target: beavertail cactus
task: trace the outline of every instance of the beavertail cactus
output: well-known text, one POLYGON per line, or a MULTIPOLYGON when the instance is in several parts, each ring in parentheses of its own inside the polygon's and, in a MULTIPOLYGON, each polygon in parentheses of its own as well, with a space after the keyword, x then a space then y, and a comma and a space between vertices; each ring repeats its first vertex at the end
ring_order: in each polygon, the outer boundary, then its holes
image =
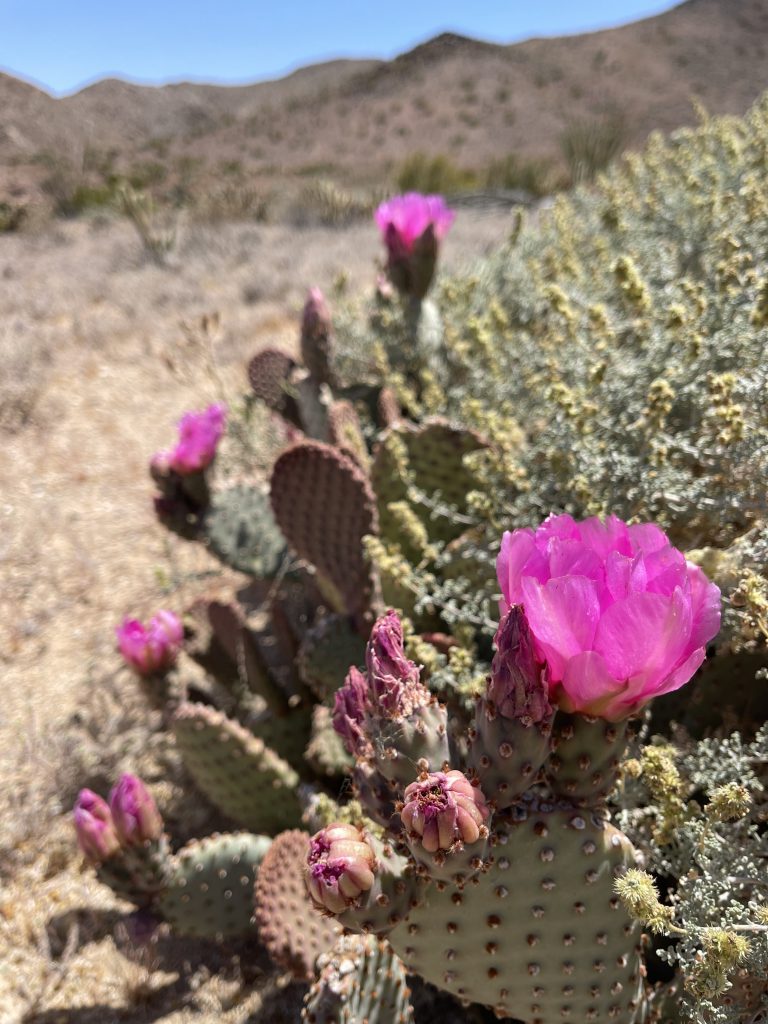
POLYGON ((333 387, 335 383, 331 362, 333 341, 331 319, 329 309, 322 291, 317 287, 312 287, 310 291, 304 307, 301 328, 300 348, 302 359, 312 379, 319 385, 326 384, 333 387))
POLYGON ((426 691, 418 669, 404 654, 401 625, 392 611, 377 620, 368 646, 365 676, 354 668, 336 699, 334 725, 357 762, 352 777, 365 812, 385 826, 382 839, 373 827, 331 823, 313 839, 306 872, 311 896, 350 929, 384 934, 409 971, 464 1000, 486 1004, 498 1014, 537 1024, 611 1020, 634 1024, 644 1006, 643 977, 633 922, 614 892, 614 879, 636 863, 630 840, 608 822, 606 800, 627 738, 626 719, 656 693, 687 681, 700 663, 699 649, 711 640, 718 626, 717 590, 674 549, 657 527, 555 517, 538 530, 506 535, 498 565, 504 596, 491 675, 469 721, 456 711, 448 743, 445 712, 426 691), (595 646, 614 674, 596 672, 582 688, 573 680, 584 681, 595 646), (623 631, 599 625, 612 615, 621 617, 623 631), (578 674, 567 666, 582 654, 578 674), (385 794, 394 800, 394 813, 385 807, 385 794), (628 666, 626 679, 617 670, 619 664, 628 666))

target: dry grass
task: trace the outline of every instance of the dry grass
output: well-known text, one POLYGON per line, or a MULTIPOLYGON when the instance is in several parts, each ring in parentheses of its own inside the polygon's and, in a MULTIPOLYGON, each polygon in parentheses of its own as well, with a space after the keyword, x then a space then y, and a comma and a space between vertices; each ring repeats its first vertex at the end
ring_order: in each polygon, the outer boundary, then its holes
MULTIPOLYGON (((128 908, 95 881, 76 853, 67 813, 78 787, 89 783, 103 791, 120 770, 140 770, 152 781, 175 836, 198 833, 208 825, 206 810, 180 797, 173 754, 113 651, 113 627, 128 612, 144 616, 161 604, 179 610, 220 571, 205 552, 166 534, 154 521, 146 465, 152 452, 170 443, 179 414, 221 396, 232 402, 243 391, 243 363, 261 344, 295 344, 297 316, 307 286, 318 283, 327 288, 343 270, 355 290, 371 283, 379 246, 373 226, 296 231, 258 224, 183 228, 174 265, 164 270, 146 259, 129 224, 78 222, 36 236, 0 236, 0 442, 0 644, 4 693, 0 724, 0 1023, 91 1024, 150 1021, 296 1021, 299 990, 281 989, 260 952, 243 944, 222 949, 159 938, 148 947, 120 937, 128 908)), ((446 248, 446 260, 455 263, 501 241, 510 227, 506 216, 460 213, 446 248)))

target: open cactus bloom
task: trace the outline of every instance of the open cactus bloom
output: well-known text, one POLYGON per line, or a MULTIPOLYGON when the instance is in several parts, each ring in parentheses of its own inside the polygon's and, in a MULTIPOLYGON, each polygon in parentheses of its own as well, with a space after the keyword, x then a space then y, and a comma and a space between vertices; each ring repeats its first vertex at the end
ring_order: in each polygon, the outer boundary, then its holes
POLYGON ((110 858, 120 850, 120 844, 110 808, 105 800, 89 789, 85 788, 79 792, 73 811, 74 822, 79 846, 88 860, 94 863, 100 863, 110 858))
POLYGON ((371 889, 375 880, 376 858, 362 831, 353 825, 334 823, 321 830, 312 838, 306 870, 306 881, 310 895, 319 908, 334 914, 340 914, 371 889))
POLYGON ((179 618, 171 611, 161 609, 146 626, 136 619, 126 619, 116 630, 118 647, 125 661, 141 675, 150 675, 167 672, 175 663, 183 641, 183 627, 179 618))
POLYGON ((388 259, 387 269, 390 279, 402 294, 421 300, 428 290, 434 274, 439 244, 447 234, 455 217, 455 213, 447 207, 443 198, 438 195, 424 195, 417 193, 408 193, 393 198, 381 204, 376 211, 375 217, 387 249, 388 259))
POLYGON ((458 769, 445 772, 424 773, 406 788, 401 816, 409 838, 418 842, 427 853, 451 852, 458 846, 469 846, 488 836, 487 824, 490 818, 490 811, 478 786, 474 785, 458 769))
POLYGON ((127 845, 133 845, 156 840, 162 835, 163 822, 154 799, 141 779, 131 773, 124 773, 110 794, 109 805, 116 832, 121 843, 127 845))
POLYGON ((534 640, 535 655, 545 666, 551 701, 562 709, 619 721, 634 713, 654 697, 679 689, 690 680, 705 659, 706 647, 720 629, 720 590, 669 541, 664 531, 654 524, 627 524, 614 516, 576 522, 570 515, 552 515, 537 529, 520 529, 504 534, 496 568, 502 593, 501 610, 505 615, 511 606, 521 606, 534 640))
POLYGON ((219 441, 224 431, 226 419, 226 409, 223 404, 213 403, 203 411, 186 413, 179 422, 179 438, 175 447, 169 451, 157 453, 152 460, 152 467, 157 473, 170 470, 182 476, 200 472, 207 468, 215 457, 219 441))

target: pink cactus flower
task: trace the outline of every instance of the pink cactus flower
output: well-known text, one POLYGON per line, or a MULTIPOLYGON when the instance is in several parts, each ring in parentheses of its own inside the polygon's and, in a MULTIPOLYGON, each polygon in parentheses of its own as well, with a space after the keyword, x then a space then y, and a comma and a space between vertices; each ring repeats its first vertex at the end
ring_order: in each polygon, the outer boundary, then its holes
POLYGON ((334 708, 332 720, 334 729, 341 738, 346 750, 354 756, 364 756, 371 746, 365 732, 365 723, 367 702, 368 682, 366 677, 353 665, 349 670, 344 683, 334 694, 334 708))
POLYGON ((202 471, 208 467, 215 457, 219 441, 223 433, 226 420, 226 406, 217 403, 209 406, 204 410, 197 412, 189 412, 184 415, 179 423, 179 439, 175 447, 167 452, 159 452, 152 458, 151 467, 155 472, 162 472, 170 469, 183 476, 202 471))
POLYGON ((394 197, 380 205, 375 212, 375 218, 386 244, 390 248, 390 241, 397 243, 398 251, 411 252, 417 241, 431 225, 436 239, 440 241, 446 236, 455 218, 455 212, 449 209, 441 195, 424 195, 414 192, 394 197))
POLYGON ((310 896, 317 906, 327 912, 339 914, 356 903, 360 897, 371 889, 375 880, 376 858, 362 831, 352 825, 333 822, 312 837, 305 873, 305 879, 310 896))
POLYGON ((628 525, 613 515, 605 520, 594 517, 578 523, 568 515, 551 516, 536 530, 520 529, 504 534, 497 564, 503 614, 513 605, 522 605, 533 636, 538 659, 545 663, 551 700, 566 711, 593 714, 616 722, 631 715, 654 697, 678 689, 688 682, 705 659, 706 645, 717 634, 720 624, 720 590, 669 541, 664 531, 654 524, 628 525))
POLYGON ((126 619, 116 630, 119 650, 126 662, 141 675, 149 675, 166 671, 174 665, 183 642, 183 626, 177 615, 167 610, 161 610, 152 618, 147 626, 134 619, 126 619))
POLYGON ((451 852, 459 844, 470 845, 488 836, 487 823, 490 817, 490 810, 479 787, 471 783, 461 771, 453 770, 446 772, 424 773, 419 779, 406 787, 401 815, 403 824, 411 838, 418 840, 425 851, 435 854, 438 850, 451 852))
POLYGON ((120 845, 110 809, 106 801, 89 789, 82 789, 77 798, 73 812, 74 822, 79 846, 86 857, 95 864, 106 860, 119 851, 120 845))
POLYGON ((154 799, 141 779, 130 773, 122 775, 110 794, 109 804, 118 838, 124 845, 134 845, 156 840, 162 835, 163 823, 154 799))

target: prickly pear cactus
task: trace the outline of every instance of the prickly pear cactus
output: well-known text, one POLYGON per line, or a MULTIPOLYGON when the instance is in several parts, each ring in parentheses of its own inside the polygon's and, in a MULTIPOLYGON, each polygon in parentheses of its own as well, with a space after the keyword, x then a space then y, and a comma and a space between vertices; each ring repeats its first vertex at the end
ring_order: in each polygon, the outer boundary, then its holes
POLYGON ((265 348, 252 357, 248 365, 248 378, 253 394, 271 410, 295 423, 298 419, 295 401, 290 393, 290 385, 291 375, 296 366, 295 360, 286 352, 273 348, 265 348))
POLYGON ((167 886, 158 894, 157 907, 177 934, 199 937, 222 938, 243 934, 253 928, 252 893, 259 866, 273 841, 268 837, 246 833, 235 833, 211 836, 189 844, 174 857, 172 874, 167 886))
POLYGON ((306 633, 298 652, 298 669, 302 678, 320 701, 331 697, 342 684, 350 665, 363 665, 365 655, 365 642, 346 617, 337 615, 327 615, 320 619, 316 625, 306 633))
POLYGON ((315 962, 320 955, 330 950, 341 933, 341 928, 333 919, 322 915, 311 901, 304 885, 304 863, 309 850, 310 838, 307 832, 292 830, 280 834, 273 842, 260 867, 255 890, 255 915, 260 938, 275 963, 283 969, 289 971, 299 980, 311 980, 314 975, 315 962))
POLYGON ((177 745, 186 767, 201 790, 222 812, 245 827, 254 831, 274 834, 297 823, 301 812, 297 794, 299 777, 295 770, 260 739, 220 712, 201 704, 183 703, 174 714, 172 726, 177 745))
POLYGON ((325 594, 337 611, 358 615, 369 608, 373 598, 374 584, 369 566, 364 556, 363 537, 378 533, 378 520, 373 493, 366 475, 351 458, 331 446, 320 442, 308 441, 293 446, 279 457, 273 469, 271 481, 271 501, 277 523, 293 549, 316 569, 325 594))
POLYGON ((223 563, 239 571, 265 579, 274 578, 283 563, 286 555, 286 543, 274 519, 267 494, 256 485, 239 484, 215 493, 203 519, 202 532, 211 550, 223 563))
POLYGON ((303 1024, 358 1024, 363 1021, 379 1024, 409 1024, 413 1019, 405 970, 387 942, 372 936, 345 935, 339 939, 331 951, 320 956, 317 962, 318 977, 307 995, 302 1015, 303 1024))

